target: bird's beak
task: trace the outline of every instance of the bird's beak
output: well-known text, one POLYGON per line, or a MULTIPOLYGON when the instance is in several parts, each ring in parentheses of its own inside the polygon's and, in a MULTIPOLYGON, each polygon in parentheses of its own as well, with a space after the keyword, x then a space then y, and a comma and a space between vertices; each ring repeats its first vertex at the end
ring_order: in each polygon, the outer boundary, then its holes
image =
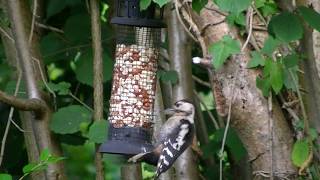
POLYGON ((176 110, 172 108, 168 108, 164 110, 164 113, 167 115, 171 115, 175 113, 176 111, 176 110))

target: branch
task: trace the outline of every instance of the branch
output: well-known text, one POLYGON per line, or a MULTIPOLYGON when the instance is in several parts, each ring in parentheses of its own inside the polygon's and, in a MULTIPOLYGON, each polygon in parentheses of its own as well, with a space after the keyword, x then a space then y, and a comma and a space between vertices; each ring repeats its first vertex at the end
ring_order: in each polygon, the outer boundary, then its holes
POLYGON ((43 113, 46 112, 47 108, 46 104, 41 100, 35 98, 29 99, 21 99, 11 95, 9 95, 4 92, 0 91, 0 101, 4 103, 14 107, 20 110, 25 111, 34 111, 39 113, 43 113))

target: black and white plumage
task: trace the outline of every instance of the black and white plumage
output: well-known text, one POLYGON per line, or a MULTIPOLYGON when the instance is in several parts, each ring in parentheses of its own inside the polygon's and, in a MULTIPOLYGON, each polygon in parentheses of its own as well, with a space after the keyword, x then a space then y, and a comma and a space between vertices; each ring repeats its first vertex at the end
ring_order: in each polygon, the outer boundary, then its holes
POLYGON ((141 153, 130 158, 127 162, 138 162, 143 161, 153 165, 157 165, 156 174, 156 178, 162 173, 168 170, 173 164, 180 155, 189 147, 192 142, 194 134, 194 112, 195 110, 193 104, 185 100, 181 100, 176 102, 172 108, 165 110, 165 113, 172 115, 163 125, 160 129, 156 137, 156 143, 152 152, 141 153))

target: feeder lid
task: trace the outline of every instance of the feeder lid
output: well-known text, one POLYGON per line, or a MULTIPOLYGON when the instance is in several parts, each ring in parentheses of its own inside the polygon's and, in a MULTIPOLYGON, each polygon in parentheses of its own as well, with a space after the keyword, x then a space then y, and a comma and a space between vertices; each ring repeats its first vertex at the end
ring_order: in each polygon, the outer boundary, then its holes
POLYGON ((165 9, 158 7, 153 1, 146 10, 144 10, 140 11, 140 0, 117 0, 116 8, 116 16, 111 19, 111 23, 113 24, 126 25, 132 26, 147 27, 158 28, 162 28, 166 27, 166 24, 162 21, 163 17, 163 10, 165 9))
POLYGON ((143 27, 160 28, 162 28, 166 27, 166 25, 162 20, 154 19, 141 19, 137 18, 123 17, 115 17, 111 19, 111 23, 113 24, 124 25, 134 26, 143 27))

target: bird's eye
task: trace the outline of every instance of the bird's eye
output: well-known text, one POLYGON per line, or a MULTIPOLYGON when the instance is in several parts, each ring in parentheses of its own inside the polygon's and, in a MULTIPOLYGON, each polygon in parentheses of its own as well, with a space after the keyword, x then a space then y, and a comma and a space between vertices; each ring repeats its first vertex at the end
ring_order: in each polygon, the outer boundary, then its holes
POLYGON ((182 104, 179 103, 174 104, 177 106, 175 107, 178 107, 182 104))

